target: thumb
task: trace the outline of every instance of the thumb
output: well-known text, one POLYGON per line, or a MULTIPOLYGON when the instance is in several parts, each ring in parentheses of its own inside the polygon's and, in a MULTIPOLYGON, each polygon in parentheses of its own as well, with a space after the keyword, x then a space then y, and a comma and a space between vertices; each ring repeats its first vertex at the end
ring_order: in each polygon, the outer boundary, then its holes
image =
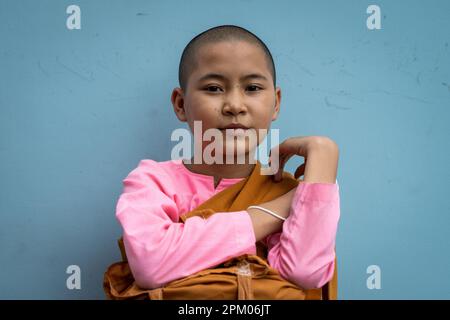
POLYGON ((303 163, 303 164, 299 166, 296 170, 294 175, 295 179, 297 179, 304 174, 305 168, 305 163, 303 163))

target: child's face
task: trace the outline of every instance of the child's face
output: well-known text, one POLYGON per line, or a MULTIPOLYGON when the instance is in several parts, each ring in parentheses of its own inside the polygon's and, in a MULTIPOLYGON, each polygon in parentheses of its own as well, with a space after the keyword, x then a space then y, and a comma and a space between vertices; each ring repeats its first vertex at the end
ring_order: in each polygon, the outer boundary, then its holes
MULTIPOLYGON (((197 52, 196 65, 187 82, 186 93, 180 88, 175 88, 172 94, 172 104, 179 120, 188 123, 192 133, 194 129, 194 121, 202 121, 202 133, 208 129, 213 128, 221 129, 232 123, 237 123, 256 130, 258 137, 258 144, 263 140, 265 135, 260 135, 258 129, 269 129, 271 121, 277 118, 279 111, 281 96, 281 91, 279 87, 275 89, 273 85, 273 80, 262 49, 256 46, 243 41, 226 41, 217 43, 205 45, 197 52), (263 77, 245 77, 248 75, 258 75, 263 77)), ((246 145, 245 149, 247 154, 251 146, 246 145)), ((204 147, 211 142, 203 142, 204 147)))

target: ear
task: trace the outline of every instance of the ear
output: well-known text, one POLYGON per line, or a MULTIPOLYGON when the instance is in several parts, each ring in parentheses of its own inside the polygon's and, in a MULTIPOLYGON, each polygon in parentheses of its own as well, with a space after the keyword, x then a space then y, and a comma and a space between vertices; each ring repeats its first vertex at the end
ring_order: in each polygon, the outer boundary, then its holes
POLYGON ((171 100, 173 107, 175 113, 178 119, 183 122, 186 122, 187 120, 186 114, 184 106, 184 94, 182 89, 178 87, 174 88, 171 96, 171 100))
POLYGON ((272 117, 272 121, 276 120, 278 116, 280 110, 281 98, 281 89, 280 87, 276 87, 275 92, 275 99, 274 112, 272 117))

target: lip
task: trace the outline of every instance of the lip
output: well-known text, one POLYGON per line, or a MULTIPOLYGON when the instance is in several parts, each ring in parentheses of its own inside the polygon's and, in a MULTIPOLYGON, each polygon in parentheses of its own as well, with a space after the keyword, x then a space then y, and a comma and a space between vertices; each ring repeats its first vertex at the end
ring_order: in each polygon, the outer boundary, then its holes
POLYGON ((224 127, 220 128, 220 130, 231 129, 242 129, 246 130, 249 129, 249 128, 241 124, 237 123, 232 123, 234 124, 230 124, 224 127))

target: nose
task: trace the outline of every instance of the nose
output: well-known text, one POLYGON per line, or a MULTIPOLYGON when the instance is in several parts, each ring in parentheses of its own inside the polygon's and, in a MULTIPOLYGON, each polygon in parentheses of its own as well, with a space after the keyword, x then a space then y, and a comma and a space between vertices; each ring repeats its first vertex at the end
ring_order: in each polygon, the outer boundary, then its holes
POLYGON ((222 110, 223 114, 228 115, 237 115, 242 113, 244 114, 248 111, 244 103, 243 98, 240 92, 239 93, 239 88, 234 89, 236 90, 231 90, 226 96, 222 110))

